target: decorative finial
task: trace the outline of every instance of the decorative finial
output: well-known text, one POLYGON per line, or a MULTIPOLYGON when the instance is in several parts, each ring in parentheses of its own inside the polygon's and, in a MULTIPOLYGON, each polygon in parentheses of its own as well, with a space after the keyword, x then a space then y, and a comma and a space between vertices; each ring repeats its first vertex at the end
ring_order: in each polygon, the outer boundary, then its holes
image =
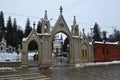
POLYGON ((78 24, 76 22, 76 16, 74 16, 73 26, 74 25, 78 24))
POLYGON ((47 11, 48 10, 45 10, 45 14, 47 11))
POLYGON ((84 33, 84 27, 83 29, 83 35, 84 33))
POLYGON ((35 29, 35 25, 36 25, 34 21, 33 26, 34 30, 35 29))
POLYGON ((62 14, 62 10, 63 10, 62 6, 60 6, 60 14, 62 14))
POLYGON ((86 38, 85 33, 84 27, 83 29, 83 38, 85 39, 86 38))
POLYGON ((45 10, 45 13, 44 20, 48 20, 47 14, 47 10, 45 10))

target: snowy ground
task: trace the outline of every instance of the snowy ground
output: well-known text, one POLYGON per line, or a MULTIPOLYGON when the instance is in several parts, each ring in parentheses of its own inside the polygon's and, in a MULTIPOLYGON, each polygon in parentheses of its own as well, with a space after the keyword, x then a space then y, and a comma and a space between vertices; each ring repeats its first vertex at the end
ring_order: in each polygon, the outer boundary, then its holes
MULTIPOLYGON (((11 61, 12 62, 21 61, 21 52, 19 55, 15 52, 11 53, 0 53, 0 62, 6 62, 11 61)), ((33 56, 37 53, 33 52, 29 52, 28 55, 28 57, 29 55, 28 60, 33 60, 33 56)))
POLYGON ((0 62, 4 62, 8 61, 15 62, 19 60, 21 59, 18 59, 22 56, 19 54, 19 55, 15 52, 11 53, 0 53, 0 62))

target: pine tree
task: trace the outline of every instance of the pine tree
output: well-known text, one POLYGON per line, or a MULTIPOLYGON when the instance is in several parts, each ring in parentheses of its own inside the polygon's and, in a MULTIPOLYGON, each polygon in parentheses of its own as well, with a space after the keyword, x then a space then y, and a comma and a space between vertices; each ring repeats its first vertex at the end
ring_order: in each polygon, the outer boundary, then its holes
POLYGON ((17 31, 17 38, 16 47, 16 51, 19 52, 21 52, 17 49, 22 49, 22 43, 23 35, 23 31, 22 31, 20 26, 16 27, 18 28, 17 31))
POLYGON ((28 17, 27 19, 26 26, 25 30, 24 37, 27 37, 31 31, 32 29, 30 26, 30 21, 28 17))
POLYGON ((42 33, 41 32, 42 23, 39 21, 38 20, 37 31, 38 33, 42 33))
POLYGON ((110 34, 108 38, 109 43, 110 42, 114 42, 115 40, 114 36, 112 35, 114 34, 110 34))
POLYGON ((67 50, 67 45, 69 44, 69 40, 70 39, 66 38, 63 45, 63 51, 66 52, 67 50))
POLYGON ((4 20, 4 16, 2 10, 0 13, 0 41, 1 41, 5 31, 4 20))
POLYGON ((4 15, 2 11, 0 13, 0 30, 1 28, 3 32, 5 30, 4 21, 4 15))
POLYGON ((24 32, 20 29, 18 29, 17 32, 17 46, 20 45, 22 45, 23 33, 24 32))
POLYGON ((6 37, 5 37, 7 41, 7 45, 11 46, 12 44, 12 26, 11 17, 9 16, 7 23, 7 30, 6 37))
POLYGON ((115 42, 116 41, 120 41, 120 31, 116 29, 114 29, 114 35, 113 33, 114 37, 115 42))
POLYGON ((106 37, 107 32, 105 31, 103 31, 103 40, 107 41, 107 35, 106 37))
POLYGON ((96 41, 101 41, 100 30, 100 29, 97 23, 95 23, 93 30, 94 36, 93 34, 93 39, 96 41))
POLYGON ((17 46, 17 25, 16 18, 14 18, 13 26, 12 33, 12 46, 15 47, 17 46))

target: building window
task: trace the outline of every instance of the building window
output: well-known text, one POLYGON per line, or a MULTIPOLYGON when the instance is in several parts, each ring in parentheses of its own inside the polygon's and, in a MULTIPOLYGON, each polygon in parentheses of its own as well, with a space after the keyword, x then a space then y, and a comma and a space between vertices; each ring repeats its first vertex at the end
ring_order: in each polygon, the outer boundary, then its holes
POLYGON ((82 57, 84 57, 84 50, 82 50, 82 57))
POLYGON ((87 56, 87 50, 82 50, 82 57, 86 58, 87 56))
POLYGON ((84 50, 85 57, 87 57, 87 50, 84 50))

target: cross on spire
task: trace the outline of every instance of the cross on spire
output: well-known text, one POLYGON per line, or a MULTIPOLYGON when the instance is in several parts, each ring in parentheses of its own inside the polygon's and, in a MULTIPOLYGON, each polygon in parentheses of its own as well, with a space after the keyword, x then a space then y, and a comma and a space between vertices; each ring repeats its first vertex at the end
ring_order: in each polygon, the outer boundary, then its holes
POLYGON ((34 30, 35 29, 35 25, 36 25, 34 21, 33 26, 34 30))
POLYGON ((62 14, 62 10, 63 10, 62 6, 60 6, 60 14, 62 14))

